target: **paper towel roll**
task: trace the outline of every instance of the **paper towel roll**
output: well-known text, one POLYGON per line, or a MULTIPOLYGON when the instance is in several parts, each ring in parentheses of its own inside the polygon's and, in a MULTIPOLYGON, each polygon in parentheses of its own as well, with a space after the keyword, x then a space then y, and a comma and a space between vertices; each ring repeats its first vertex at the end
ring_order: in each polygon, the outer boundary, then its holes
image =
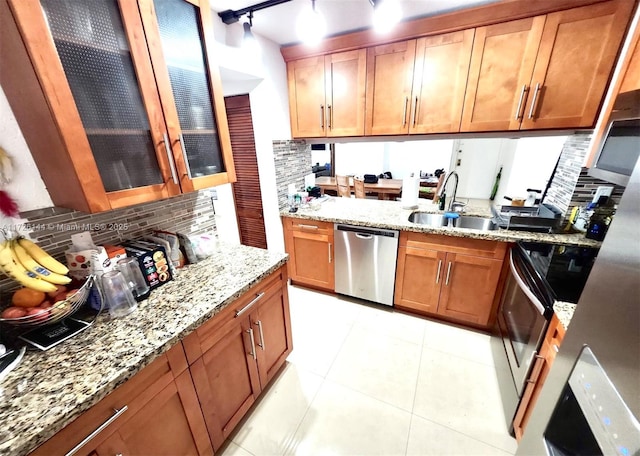
POLYGON ((414 209, 418 207, 419 179, 412 174, 408 177, 403 178, 402 197, 401 201, 403 209, 414 209))

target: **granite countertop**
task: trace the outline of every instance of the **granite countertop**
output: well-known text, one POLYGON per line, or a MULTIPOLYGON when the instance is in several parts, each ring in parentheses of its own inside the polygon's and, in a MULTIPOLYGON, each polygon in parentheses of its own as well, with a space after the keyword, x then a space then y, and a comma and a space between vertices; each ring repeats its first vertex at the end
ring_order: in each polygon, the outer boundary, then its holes
POLYGON ((110 320, 105 316, 99 318, 90 328, 46 352, 28 351, 19 366, 0 383, 0 455, 17 455, 26 454, 45 441, 139 371, 245 292, 253 285, 286 263, 288 255, 245 246, 220 244, 212 257, 180 270, 176 279, 153 291, 148 299, 140 303, 136 311, 120 319, 110 320))
MULTIPOLYGON (((385 201, 369 199, 327 197, 322 203, 314 205, 318 208, 311 207, 298 209, 297 213, 289 213, 287 207, 280 212, 281 216, 304 219, 399 230, 439 234, 451 236, 511 242, 523 240, 572 246, 593 247, 600 248, 601 242, 586 238, 583 233, 571 234, 554 234, 503 230, 483 231, 464 228, 436 227, 409 222, 408 217, 414 211, 420 211, 436 213, 442 213, 434 203, 428 200, 420 201, 418 209, 403 209, 400 201, 385 201)), ((484 217, 491 217, 490 200, 469 200, 465 209, 464 215, 484 217)))
POLYGON ((565 330, 567 329, 572 318, 576 308, 576 304, 568 302, 556 301, 553 306, 554 311, 565 330))

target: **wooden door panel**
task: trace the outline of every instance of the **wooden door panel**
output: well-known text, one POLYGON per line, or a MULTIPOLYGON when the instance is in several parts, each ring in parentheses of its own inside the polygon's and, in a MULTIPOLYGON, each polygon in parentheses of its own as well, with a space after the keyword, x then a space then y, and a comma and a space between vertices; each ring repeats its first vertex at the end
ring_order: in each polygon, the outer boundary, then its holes
POLYGON ((321 235, 292 231, 293 252, 289 252, 294 255, 292 279, 328 289, 333 289, 334 285, 334 266, 332 261, 333 253, 333 247, 329 236, 325 235, 321 235))
POLYGON ((344 136, 364 136, 366 71, 366 49, 361 49, 355 51, 333 54, 325 56, 325 66, 327 117, 327 136, 335 137, 344 136))
POLYGON ((439 314, 459 320, 481 325, 487 325, 501 270, 502 261, 465 255, 449 253, 446 257, 446 264, 443 268, 444 281, 439 305, 437 310, 439 314))
POLYGON ((475 131, 519 130, 522 109, 527 93, 545 20, 544 16, 526 19, 477 28, 474 41, 461 126, 462 132, 475 131))
POLYGON ((232 186, 236 208, 236 213, 241 243, 245 245, 266 249, 267 245, 262 202, 259 172, 255 146, 255 141, 250 102, 248 94, 231 97, 225 97, 226 110, 233 153, 233 159, 236 166, 236 176, 237 180, 232 186))
POLYGON ((258 367, 262 389, 266 386, 284 363, 287 356, 292 351, 289 309, 288 300, 281 286, 277 291, 260 304, 257 314, 252 317, 253 328, 256 334, 256 342, 258 354, 258 367))
POLYGON ((367 76, 366 80, 367 92, 366 98, 367 114, 365 129, 366 135, 402 134, 408 133, 410 101, 415 55, 416 40, 410 40, 397 43, 369 48, 367 52, 367 76))
POLYGON ((441 284, 443 279, 442 270, 446 254, 442 252, 400 246, 399 250, 394 303, 397 306, 429 314, 435 314, 437 309, 441 284))
POLYGON ((191 366, 191 371, 194 383, 202 408, 208 431, 215 450, 219 448, 255 400, 260 391, 259 379, 256 364, 252 355, 253 349, 249 340, 248 332, 250 321, 246 318, 234 325, 224 337, 191 366))
POLYGON ((522 123, 522 129, 558 128, 571 127, 591 127, 595 122, 598 110, 612 70, 617 53, 628 19, 624 14, 627 10, 621 2, 612 1, 604 3, 548 14, 531 83, 533 95, 538 85, 537 97, 529 96, 526 108, 526 115, 522 123))
POLYGON ((294 138, 303 137, 320 137, 326 135, 325 109, 325 102, 324 57, 320 56, 291 62, 287 64, 288 77, 289 99, 292 135, 294 138))
POLYGON ((459 132, 474 35, 474 29, 464 31, 418 39, 416 46, 416 58, 413 82, 410 133, 436 133, 459 132))

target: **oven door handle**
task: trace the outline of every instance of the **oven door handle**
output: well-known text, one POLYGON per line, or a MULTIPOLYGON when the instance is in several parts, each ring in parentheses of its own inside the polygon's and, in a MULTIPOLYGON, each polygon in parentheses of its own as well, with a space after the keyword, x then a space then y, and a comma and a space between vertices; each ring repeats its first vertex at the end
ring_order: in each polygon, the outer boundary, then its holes
POLYGON ((515 267, 513 257, 513 251, 510 251, 510 267, 512 274, 518 285, 523 292, 529 299, 537 309, 542 316, 545 312, 545 308, 541 302, 532 292, 519 275, 515 267))

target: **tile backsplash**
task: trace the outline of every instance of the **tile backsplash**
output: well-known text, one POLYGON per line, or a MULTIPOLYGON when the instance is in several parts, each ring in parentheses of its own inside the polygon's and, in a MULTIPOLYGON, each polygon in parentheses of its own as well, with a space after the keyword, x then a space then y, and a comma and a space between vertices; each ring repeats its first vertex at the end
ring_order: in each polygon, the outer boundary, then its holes
MULTIPOLYGON (((95 214, 91 214, 60 208, 49 208, 21 213, 21 217, 26 220, 20 231, 29 233, 29 237, 36 242, 50 254, 64 263, 64 253, 71 245, 70 238, 72 234, 89 231, 96 245, 116 244, 124 240, 139 237, 157 229, 168 231, 199 234, 206 233, 216 233, 215 213, 212 199, 207 190, 185 194, 163 200, 95 214)), ((0 273, 0 293, 18 288, 19 284, 0 273)))
POLYGON ((287 205, 288 187, 289 184, 295 184, 296 188, 300 190, 304 189, 304 176, 312 172, 311 146, 304 141, 298 140, 285 140, 281 141, 273 141, 273 150, 275 163, 276 177, 276 183, 278 194, 278 202, 280 210, 287 205))

